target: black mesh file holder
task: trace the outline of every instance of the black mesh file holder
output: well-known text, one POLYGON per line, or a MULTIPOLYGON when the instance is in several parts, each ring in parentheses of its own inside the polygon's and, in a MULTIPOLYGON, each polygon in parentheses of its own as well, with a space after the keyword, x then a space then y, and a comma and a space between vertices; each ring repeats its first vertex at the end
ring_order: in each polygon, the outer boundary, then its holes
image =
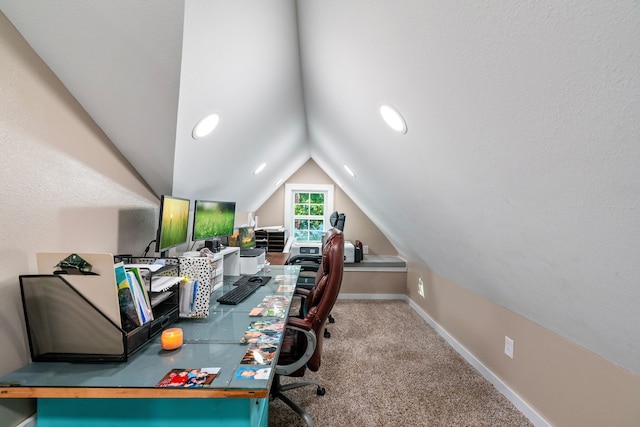
MULTIPOLYGON (((127 333, 110 319, 60 275, 19 275, 22 300, 32 362, 91 362, 126 361, 129 356, 149 340, 149 324, 143 325, 127 333)), ((114 282, 114 298, 116 298, 116 286, 114 282)))

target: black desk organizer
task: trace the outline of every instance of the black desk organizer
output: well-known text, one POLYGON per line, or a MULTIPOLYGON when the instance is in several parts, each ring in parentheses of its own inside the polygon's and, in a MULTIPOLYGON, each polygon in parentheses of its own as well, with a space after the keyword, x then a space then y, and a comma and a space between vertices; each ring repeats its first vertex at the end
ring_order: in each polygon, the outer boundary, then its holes
MULTIPOLYGON (((175 283, 160 292, 154 292, 149 288, 155 277, 180 277, 180 269, 179 258, 174 257, 168 258, 162 258, 166 264, 157 271, 139 269, 148 286, 147 290, 151 299, 154 318, 150 325, 150 338, 153 337, 179 318, 179 282, 175 283)), ((122 261, 126 264, 152 264, 160 258, 154 257, 137 257, 117 255, 114 257, 116 262, 122 261)))
MULTIPOLYGON (((105 275, 77 276, 51 274, 19 275, 21 294, 31 355, 32 362, 123 362, 179 317, 179 299, 177 283, 169 288, 158 303, 152 307, 154 320, 130 330, 122 320, 113 317, 119 315, 118 292, 113 271, 113 257, 104 258, 104 254, 93 254, 97 257, 110 262, 110 270, 104 266, 105 275)), ((158 273, 169 275, 179 271, 179 265, 176 258, 175 264, 158 273)), ((85 254, 90 260, 92 254, 85 254)), ((44 254, 45 258, 54 254, 44 254)))

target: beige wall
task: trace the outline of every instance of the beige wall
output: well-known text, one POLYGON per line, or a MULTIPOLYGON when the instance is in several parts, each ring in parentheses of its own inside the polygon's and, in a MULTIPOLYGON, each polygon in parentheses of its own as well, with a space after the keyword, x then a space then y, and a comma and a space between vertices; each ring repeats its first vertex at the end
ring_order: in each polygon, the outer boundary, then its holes
POLYGON ((465 289, 431 271, 428 267, 410 261, 407 279, 409 297, 486 367, 503 381, 553 426, 640 426, 640 378, 595 354, 532 322, 465 289), (514 358, 510 359, 504 353, 504 335, 514 339, 514 358), (424 280, 425 298, 418 296, 417 285, 419 276, 424 280))
MULTIPOLYGON (((346 217, 344 233, 346 240, 353 242, 359 240, 369 247, 369 254, 376 255, 397 255, 397 251, 389 241, 361 210, 341 189, 313 160, 309 160, 285 182, 295 184, 334 184, 334 210, 345 213, 346 217)), ((255 213, 258 218, 258 226, 267 226, 284 225, 284 182, 277 190, 255 213)))
MULTIPOLYGON (((0 206, 0 234, 2 238, 0 249, 0 350, 0 376, 29 363, 29 351, 23 318, 18 278, 22 274, 36 273, 35 253, 48 251, 75 252, 142 253, 147 243, 154 239, 158 199, 80 106, 16 31, 7 19, 0 12, 0 141, 2 152, 0 159, 0 180, 3 200, 0 206)), ((0 404, 0 427, 14 426, 34 411, 33 401, 1 399, 0 404)))
POLYGON ((375 294, 396 295, 404 295, 406 290, 407 272, 383 272, 369 271, 345 271, 340 292, 342 295, 351 293, 350 298, 355 294, 364 294, 371 295, 375 294))

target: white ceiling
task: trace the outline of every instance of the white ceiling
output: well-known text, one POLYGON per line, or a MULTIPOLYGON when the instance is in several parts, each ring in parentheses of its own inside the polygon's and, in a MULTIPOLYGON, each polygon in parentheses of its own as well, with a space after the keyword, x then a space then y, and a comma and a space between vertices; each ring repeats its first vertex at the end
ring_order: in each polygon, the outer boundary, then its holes
POLYGON ((105 1, 56 0, 0 0, 2 10, 157 194, 236 200, 240 210, 255 211, 275 190, 275 181, 292 175, 310 156, 337 182, 401 252, 470 289, 640 374, 640 37, 640 3, 631 1, 533 2, 413 0, 236 1, 188 0, 105 1), (410 130, 403 136, 382 125, 376 110, 380 101, 390 102, 405 116, 410 130), (220 127, 207 139, 195 142, 190 136, 194 122, 212 110, 221 114, 220 127), (251 173, 263 161, 268 167, 257 177, 251 173), (355 180, 345 174, 344 163, 356 172, 355 180))

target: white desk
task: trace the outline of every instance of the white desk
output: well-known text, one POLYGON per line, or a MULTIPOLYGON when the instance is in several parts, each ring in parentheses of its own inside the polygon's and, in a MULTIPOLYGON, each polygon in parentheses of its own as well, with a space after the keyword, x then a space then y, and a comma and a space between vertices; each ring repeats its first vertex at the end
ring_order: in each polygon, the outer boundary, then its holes
POLYGON ((224 275, 239 276, 240 274, 240 248, 236 247, 226 247, 218 252, 223 258, 223 263, 224 275))
POLYGON ((242 275, 251 275, 255 274, 264 268, 265 262, 265 252, 261 251, 260 255, 254 256, 240 256, 240 271, 242 275))

